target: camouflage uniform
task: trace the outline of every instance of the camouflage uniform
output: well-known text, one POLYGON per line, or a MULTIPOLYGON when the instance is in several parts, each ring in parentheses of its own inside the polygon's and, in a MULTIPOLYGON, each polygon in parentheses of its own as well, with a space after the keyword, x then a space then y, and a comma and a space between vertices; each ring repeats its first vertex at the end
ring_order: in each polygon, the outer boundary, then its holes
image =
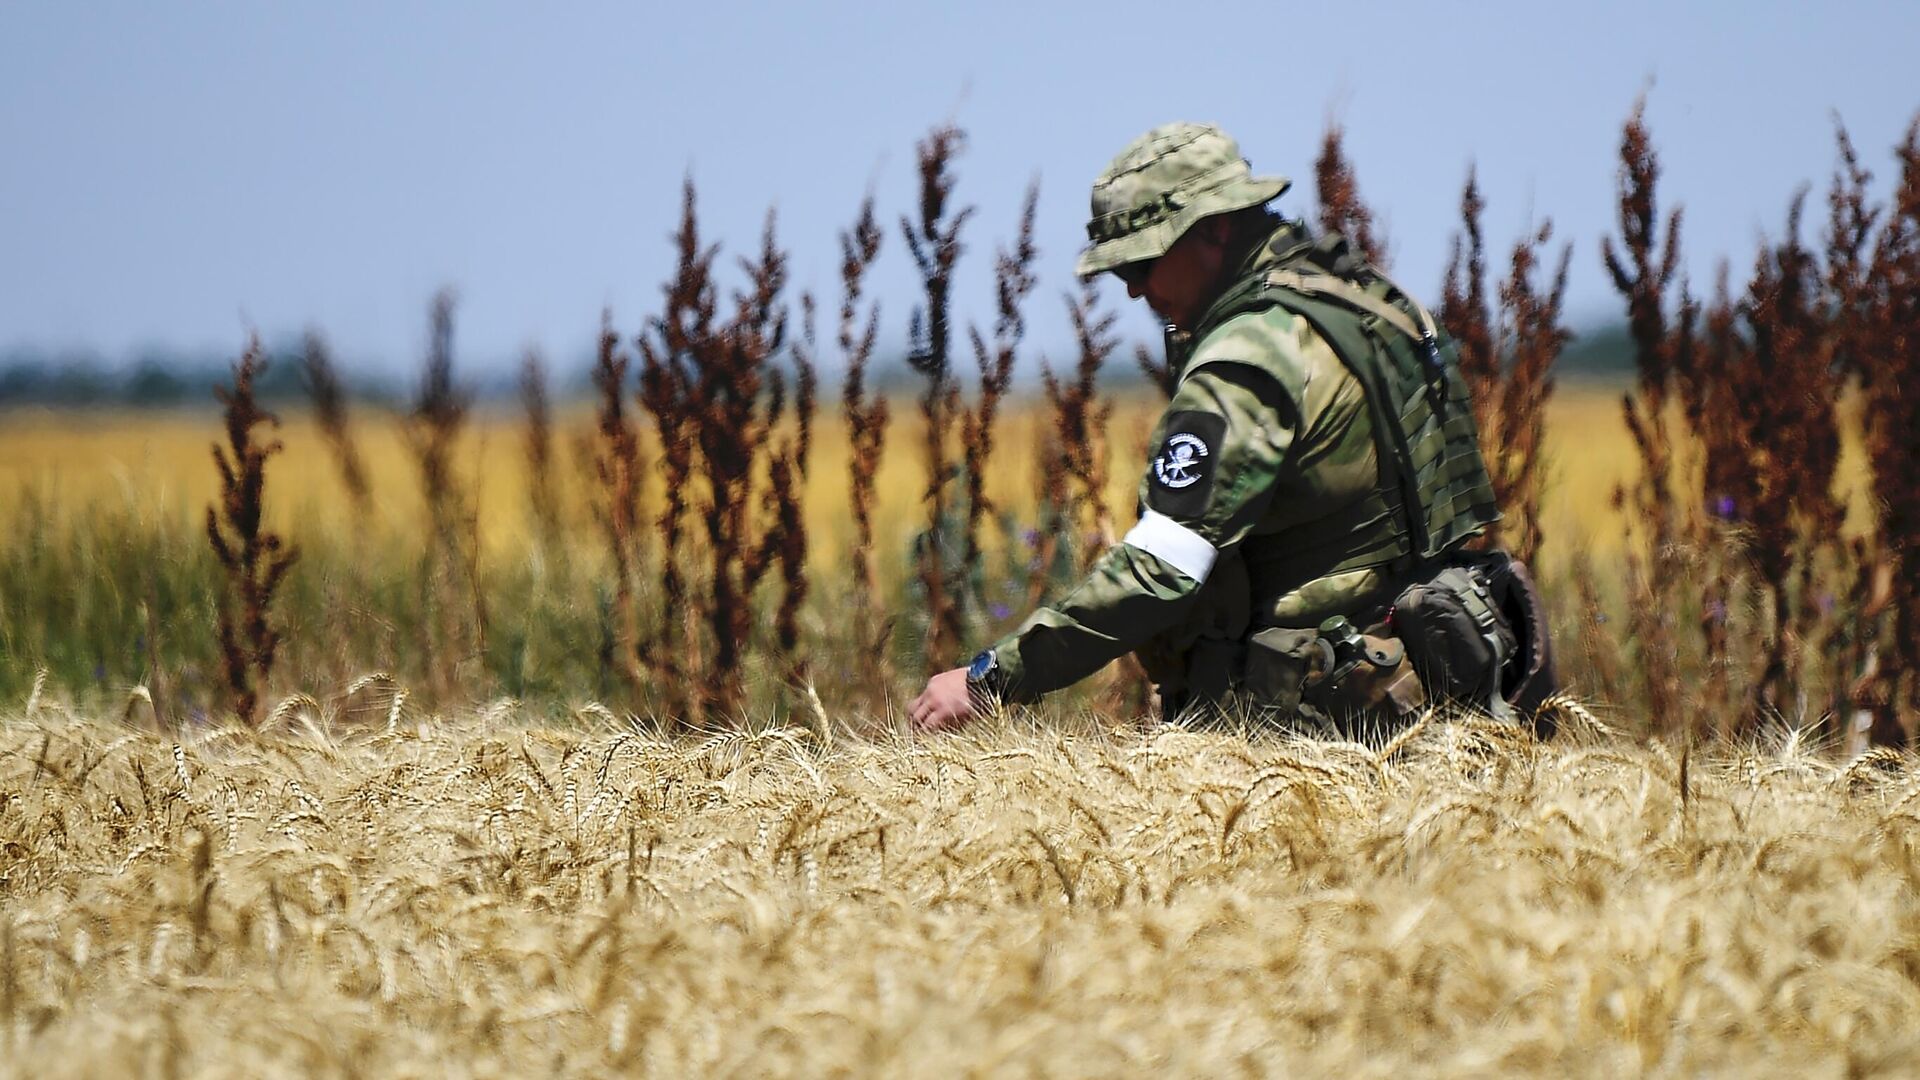
MULTIPOLYGON (((1301 704, 1302 683, 1325 663, 1313 628, 1335 614, 1363 627, 1376 622, 1414 575, 1498 518, 1450 347, 1425 312, 1332 235, 1316 243, 1299 222, 1284 222, 1252 253, 1189 333, 1169 332, 1167 356, 1179 380, 1150 444, 1154 449, 1139 488, 1140 520, 1071 592, 1036 612, 994 646, 988 687, 1009 701, 1028 701, 1077 681, 1129 651, 1137 652, 1160 687, 1169 715, 1247 704, 1287 721, 1315 711, 1301 704)), ((1162 255, 1195 220, 1264 203, 1288 188, 1285 178, 1253 178, 1233 141, 1211 126, 1180 124, 1154 129, 1124 151, 1094 185, 1091 244, 1078 263, 1082 277, 1162 255)))

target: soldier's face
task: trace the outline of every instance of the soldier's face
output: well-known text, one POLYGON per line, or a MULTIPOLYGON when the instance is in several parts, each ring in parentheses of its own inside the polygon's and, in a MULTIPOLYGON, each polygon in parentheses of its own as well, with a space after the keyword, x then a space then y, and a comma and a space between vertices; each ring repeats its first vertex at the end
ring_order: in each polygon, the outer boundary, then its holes
POLYGON ((1145 300, 1160 317, 1177 328, 1188 329, 1212 300, 1225 269, 1227 223, 1217 218, 1207 218, 1190 228, 1162 257, 1135 266, 1121 276, 1132 298, 1145 300))

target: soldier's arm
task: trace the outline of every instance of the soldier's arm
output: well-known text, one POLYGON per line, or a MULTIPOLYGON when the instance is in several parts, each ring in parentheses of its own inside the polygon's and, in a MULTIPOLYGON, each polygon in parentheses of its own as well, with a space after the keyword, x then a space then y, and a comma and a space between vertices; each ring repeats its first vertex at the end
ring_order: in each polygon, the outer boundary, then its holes
POLYGON ((1239 542, 1264 514, 1298 423, 1294 404, 1275 379, 1257 368, 1215 359, 1192 371, 1182 382, 1161 419, 1142 489, 1143 514, 1121 543, 1108 550, 1069 594, 1038 610, 995 645, 1003 697, 1025 703, 1077 681, 1183 620, 1219 555, 1239 542))

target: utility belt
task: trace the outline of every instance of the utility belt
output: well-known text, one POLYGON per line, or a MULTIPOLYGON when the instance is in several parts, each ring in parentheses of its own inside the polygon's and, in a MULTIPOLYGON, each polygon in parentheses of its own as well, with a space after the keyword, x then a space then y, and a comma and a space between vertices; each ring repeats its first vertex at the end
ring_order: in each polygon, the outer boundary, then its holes
POLYGON ((1550 718, 1538 717, 1539 705, 1557 689, 1544 608, 1525 566, 1504 552, 1456 552, 1399 592, 1387 609, 1329 618, 1316 629, 1257 627, 1239 637, 1201 636, 1180 654, 1147 661, 1159 684, 1167 719, 1244 719, 1316 733, 1380 731, 1403 725, 1431 706, 1462 705, 1510 722, 1533 722, 1542 738, 1552 735, 1550 718))

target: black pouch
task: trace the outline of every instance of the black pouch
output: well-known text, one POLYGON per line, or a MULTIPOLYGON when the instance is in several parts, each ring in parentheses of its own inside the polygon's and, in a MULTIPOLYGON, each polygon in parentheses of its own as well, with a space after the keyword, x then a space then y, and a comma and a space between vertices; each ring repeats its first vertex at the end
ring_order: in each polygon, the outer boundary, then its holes
POLYGON ((1517 653, 1517 642, 1490 589, 1483 573, 1471 565, 1449 565, 1400 593, 1389 621, 1432 700, 1465 704, 1506 720, 1513 717, 1502 687, 1505 663, 1517 653))
POLYGON ((1408 655, 1433 699, 1454 701, 1487 711, 1500 718, 1531 721, 1543 739, 1553 734, 1551 717, 1542 716, 1538 707, 1558 689, 1543 603, 1524 564, 1504 552, 1463 552, 1424 581, 1409 587, 1397 598, 1390 619, 1394 631, 1405 643, 1408 655))

